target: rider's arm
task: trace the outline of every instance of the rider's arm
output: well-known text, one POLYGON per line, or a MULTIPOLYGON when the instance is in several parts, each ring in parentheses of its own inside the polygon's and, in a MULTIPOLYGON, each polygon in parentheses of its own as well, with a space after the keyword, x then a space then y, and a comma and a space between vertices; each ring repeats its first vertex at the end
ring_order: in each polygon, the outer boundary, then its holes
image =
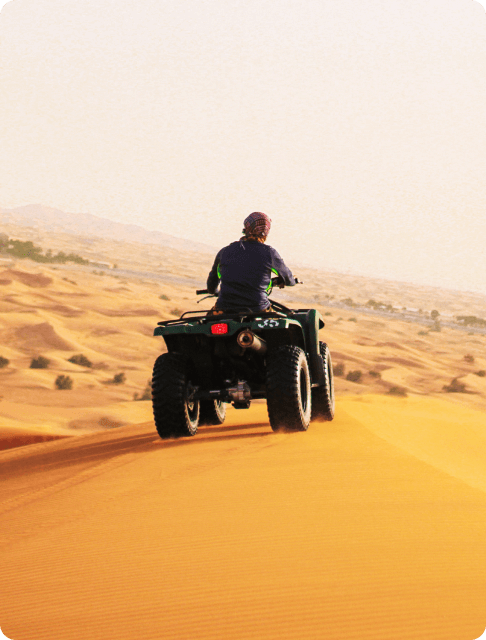
POLYGON ((277 251, 272 248, 272 269, 278 272, 278 275, 282 277, 286 286, 294 286, 296 283, 293 275, 284 262, 280 256, 277 251))
POLYGON ((219 267, 220 263, 221 255, 221 250, 217 255, 214 262, 213 266, 208 276, 207 283, 207 289, 209 293, 215 293, 219 283, 220 279, 219 267))

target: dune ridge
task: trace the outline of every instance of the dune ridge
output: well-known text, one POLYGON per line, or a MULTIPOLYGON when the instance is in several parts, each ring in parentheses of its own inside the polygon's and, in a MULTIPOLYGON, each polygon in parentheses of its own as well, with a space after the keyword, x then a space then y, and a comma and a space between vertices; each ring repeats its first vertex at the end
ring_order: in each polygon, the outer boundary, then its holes
MULTIPOLYGON (((313 423, 306 434, 272 434, 263 404, 253 406, 248 413, 230 410, 226 426, 204 427, 195 438, 161 442, 150 422, 0 453, 1 466, 7 471, 0 484, 0 532, 4 557, 1 585, 0 621, 6 635, 19 640, 77 640, 83 638, 146 639, 312 638, 467 640, 479 637, 486 626, 485 491, 469 486, 451 467, 444 472, 441 451, 437 460, 422 461, 398 436, 415 419, 419 404, 389 399, 367 397, 338 401, 337 418, 331 423, 313 423), (373 412, 381 412, 382 422, 379 435, 370 428, 373 412)), ((452 403, 422 405, 421 420, 438 442, 444 437, 444 426, 437 425, 438 412, 447 417, 452 403)), ((466 454, 473 462, 481 425, 462 429, 463 450, 448 452, 460 472, 466 454)), ((448 431, 451 436, 461 428, 451 420, 448 431)), ((457 419, 465 408, 452 405, 457 419)))

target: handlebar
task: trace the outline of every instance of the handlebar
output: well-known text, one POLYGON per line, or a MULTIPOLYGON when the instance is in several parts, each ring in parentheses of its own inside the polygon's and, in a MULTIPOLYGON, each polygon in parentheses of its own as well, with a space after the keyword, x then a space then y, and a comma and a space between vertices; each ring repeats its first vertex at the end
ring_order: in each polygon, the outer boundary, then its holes
MULTIPOLYGON (((279 275, 278 277, 272 278, 271 281, 272 287, 277 286, 285 286, 284 280, 279 275)), ((211 295, 207 288, 206 289, 202 289, 196 290, 196 295, 202 295, 206 294, 211 295)), ((295 282, 297 284, 303 284, 303 281, 294 276, 295 282)))

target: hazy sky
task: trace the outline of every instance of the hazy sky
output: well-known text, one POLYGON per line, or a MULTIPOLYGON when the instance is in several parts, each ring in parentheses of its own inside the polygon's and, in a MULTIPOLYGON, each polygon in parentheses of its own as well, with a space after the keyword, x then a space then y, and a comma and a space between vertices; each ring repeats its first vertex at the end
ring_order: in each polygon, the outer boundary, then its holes
POLYGON ((239 237, 243 218, 253 210, 265 211, 274 219, 270 240, 290 265, 297 261, 339 270, 486 292, 486 11, 476 0, 75 0, 11 0, 0 12, 0 208, 38 202, 73 212, 87 212, 219 246, 239 237))

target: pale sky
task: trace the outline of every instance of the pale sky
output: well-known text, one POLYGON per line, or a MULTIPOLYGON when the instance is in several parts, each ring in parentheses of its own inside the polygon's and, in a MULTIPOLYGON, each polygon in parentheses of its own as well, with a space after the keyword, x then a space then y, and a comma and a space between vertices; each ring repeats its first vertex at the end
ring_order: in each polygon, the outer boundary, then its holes
POLYGON ((301 262, 329 269, 486 292, 486 11, 477 0, 127 0, 11 0, 0 12, 0 208, 40 203, 72 212, 87 212, 220 247, 239 237, 243 218, 255 209, 269 214, 274 221, 269 241, 290 265, 301 262))

